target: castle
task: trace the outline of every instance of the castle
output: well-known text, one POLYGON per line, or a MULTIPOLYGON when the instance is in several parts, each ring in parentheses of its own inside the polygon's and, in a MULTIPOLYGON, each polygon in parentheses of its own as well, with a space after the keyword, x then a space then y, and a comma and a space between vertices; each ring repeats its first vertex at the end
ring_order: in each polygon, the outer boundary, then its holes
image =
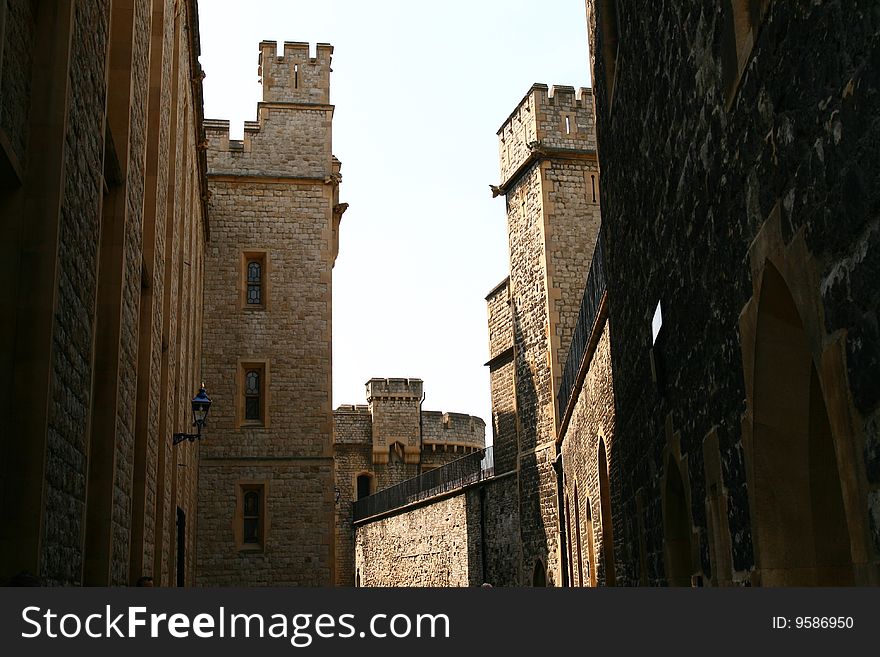
POLYGON ((505 199, 510 271, 487 297, 493 448, 488 450, 480 418, 422 409, 422 380, 378 377, 366 382, 366 405, 332 406, 332 275, 346 203, 340 202, 341 164, 332 154, 331 45, 260 44, 263 99, 242 140, 229 140, 229 122, 204 119, 196 0, 52 3, 17 0, 0 4, 0 239, 2 416, 8 420, 0 441, 0 579, 28 573, 48 585, 130 585, 147 575, 160 585, 703 586, 858 585, 880 583, 880 341, 877 325, 880 240, 874 194, 880 175, 872 123, 878 101, 870 13, 829 3, 798 4, 724 0, 636 8, 613 0, 586 0, 594 90, 534 84, 498 130, 500 179, 490 190, 505 199), (204 380, 213 403, 205 434, 190 401, 204 380))
POLYGON ((2 104, 0 115, 0 203, 4 220, 4 308, 13 320, 3 324, 4 412, 12 421, 1 442, 3 500, 0 533, 1 579, 27 572, 49 585, 130 585, 147 575, 158 585, 353 585, 352 504, 358 498, 485 447, 485 424, 477 417, 421 410, 422 381, 376 378, 367 384, 369 406, 331 409, 332 275, 346 203, 340 203, 341 163, 332 155, 331 45, 260 43, 261 102, 241 141, 229 140, 229 122, 203 119, 197 2, 137 0, 129 3, 82 2, 55 15, 47 3, 2 3, 2 104), (191 399, 204 380, 213 403, 203 441, 192 434, 191 399))
POLYGON ((572 158, 586 171, 595 163, 569 133, 578 109, 538 84, 500 130, 502 183, 491 191, 506 196, 511 272, 488 296, 496 475, 417 506, 402 506, 356 525, 356 560, 372 584, 472 584, 484 577, 493 584, 584 586, 758 586, 875 585, 880 583, 880 402, 877 314, 878 218, 870 199, 880 176, 873 129, 863 118, 877 113, 876 62, 869 56, 868 8, 726 0, 637 7, 612 0, 586 0, 596 93, 580 97, 594 111, 602 216, 581 207, 579 225, 555 218, 557 208, 596 199, 581 170, 569 177, 573 198, 560 204, 550 171, 572 158), (432 562, 433 582, 417 567, 406 578, 391 566, 403 553, 415 565, 437 553, 436 544, 405 529, 443 521, 453 511, 465 520, 443 527, 444 558, 432 562), (568 254, 577 268, 579 286, 564 287, 568 254), (546 115, 552 131, 545 139, 535 129, 546 115))

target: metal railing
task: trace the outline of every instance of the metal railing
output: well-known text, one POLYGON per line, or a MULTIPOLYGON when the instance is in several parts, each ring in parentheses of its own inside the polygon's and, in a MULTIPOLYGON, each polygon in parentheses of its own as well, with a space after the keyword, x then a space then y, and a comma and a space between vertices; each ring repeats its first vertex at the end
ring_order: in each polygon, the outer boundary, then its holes
POLYGON ((575 385, 581 362, 588 346, 592 330, 606 286, 603 239, 600 234, 595 247, 577 322, 569 349, 566 362, 557 396, 557 403, 559 418, 563 417, 575 385))
POLYGON ((445 493, 451 492, 494 476, 494 450, 491 446, 483 450, 478 451, 371 495, 353 502, 353 520, 357 521, 445 493))

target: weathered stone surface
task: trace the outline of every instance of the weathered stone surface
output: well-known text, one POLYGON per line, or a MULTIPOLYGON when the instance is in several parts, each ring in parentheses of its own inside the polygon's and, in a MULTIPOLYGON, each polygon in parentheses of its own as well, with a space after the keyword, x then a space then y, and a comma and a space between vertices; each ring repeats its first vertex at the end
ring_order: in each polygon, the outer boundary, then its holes
MULTIPOLYGON (((688 468, 691 514, 697 534, 707 534, 706 497, 701 442, 710 430, 717 430, 732 547, 734 579, 747 580, 755 562, 747 486, 749 457, 741 440, 750 372, 744 369, 739 318, 754 292, 749 252, 775 207, 780 207, 780 248, 766 254, 778 263, 795 252, 810 268, 785 273, 799 307, 822 310, 802 316, 829 409, 841 399, 863 417, 872 417, 879 404, 880 334, 877 329, 877 191, 880 187, 880 161, 877 157, 878 113, 878 49, 874 36, 880 26, 880 15, 872 2, 754 3, 768 6, 754 30, 754 46, 744 53, 742 72, 731 87, 725 85, 725 21, 731 4, 716 1, 640 6, 618 2, 618 49, 604 49, 610 27, 596 16, 608 4, 588 0, 595 74, 597 128, 602 169, 603 238, 608 248, 611 339, 614 357, 614 392, 618 409, 616 462, 626 479, 620 483, 617 515, 632 511, 637 490, 645 502, 648 551, 663 545, 663 518, 659 508, 666 418, 672 418, 688 468), (663 332, 656 347, 665 367, 665 385, 658 390, 651 381, 651 317, 659 299, 663 306, 663 332), (825 372, 836 336, 845 334, 845 376, 831 385, 825 372), (616 51, 620 62, 611 97, 609 53, 616 51)), ((622 552, 629 573, 637 573, 637 553, 622 552)), ((625 525, 622 545, 638 545, 638 537, 625 525)), ((841 435, 840 440, 854 440, 855 452, 862 452, 861 436, 841 435)), ((862 500, 858 523, 868 524, 867 500, 862 500)), ((841 479, 854 482, 864 475, 841 470, 841 479)), ((879 552, 867 558, 875 571, 879 552)), ((622 583, 637 584, 633 576, 625 576, 622 583)))
POLYGON ((464 414, 420 410, 423 390, 421 379, 371 379, 367 384, 368 405, 342 405, 334 411, 334 433, 336 486, 341 495, 337 510, 336 585, 349 586, 355 584, 354 553, 353 501, 358 499, 357 481, 359 476, 370 477, 371 492, 380 491, 485 447, 485 423, 482 419, 464 414), (395 443, 409 446, 409 452, 394 447, 395 443))
POLYGON ((355 531, 355 558, 356 580, 360 586, 478 586, 485 582, 498 586, 517 585, 520 559, 518 540, 519 529, 516 516, 508 511, 516 502, 515 478, 509 475, 487 481, 458 493, 412 509, 358 525, 355 531))
MULTIPOLYGON (((566 513, 564 519, 568 556, 569 582, 571 586, 588 586, 592 584, 607 584, 607 565, 603 557, 607 537, 603 532, 598 452, 600 439, 604 441, 607 454, 615 451, 615 424, 610 333, 606 322, 596 328, 601 336, 591 357, 584 383, 580 389, 566 430, 562 437, 562 459, 564 470, 564 492, 566 513)), ((636 515, 634 507, 629 514, 615 514, 612 518, 613 527, 619 528, 636 515)), ((613 489, 619 489, 622 479, 622 474, 613 467, 609 469, 613 489)), ((615 536, 623 533, 621 529, 616 529, 615 536)))
POLYGON ((496 191, 505 194, 511 269, 508 283, 493 290, 487 298, 490 327, 490 371, 495 439, 502 469, 517 468, 522 556, 520 582, 529 584, 537 567, 547 572, 547 583, 559 583, 561 573, 558 558, 559 513, 554 464, 556 457, 556 396, 577 318, 586 278, 599 227, 598 176, 591 90, 534 85, 499 131, 501 184, 496 191))
MULTIPOLYGON (((211 439, 201 446, 197 583, 201 585, 331 585, 334 581, 335 556, 332 388, 331 382, 332 270, 337 250, 339 163, 331 154, 333 107, 329 105, 330 49, 322 49, 316 75, 299 80, 264 74, 264 100, 258 108, 259 121, 247 124, 244 143, 230 143, 228 121, 206 121, 212 235, 205 265, 204 376, 212 385, 211 439), (236 498, 242 482, 266 481, 264 538, 257 550, 237 544, 236 498), (247 422, 244 413, 244 363, 259 363, 263 370, 261 420, 247 422), (263 258, 262 304, 249 307, 245 297, 245 260, 255 252, 263 258), (296 90, 285 96, 281 88, 296 90)), ((261 59, 276 68, 292 64, 292 58, 277 63, 273 45, 263 43, 261 59)))

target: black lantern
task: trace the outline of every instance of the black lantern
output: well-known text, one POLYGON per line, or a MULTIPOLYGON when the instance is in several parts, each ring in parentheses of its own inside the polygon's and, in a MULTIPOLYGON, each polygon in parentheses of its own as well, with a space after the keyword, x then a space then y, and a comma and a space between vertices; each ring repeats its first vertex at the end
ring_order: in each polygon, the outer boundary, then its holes
POLYGON ((203 382, 196 396, 192 399, 191 404, 193 419, 193 426, 197 428, 197 434, 177 433, 173 434, 173 444, 175 445, 186 440, 192 442, 201 438, 201 428, 207 424, 207 418, 211 405, 211 400, 207 395, 203 382))

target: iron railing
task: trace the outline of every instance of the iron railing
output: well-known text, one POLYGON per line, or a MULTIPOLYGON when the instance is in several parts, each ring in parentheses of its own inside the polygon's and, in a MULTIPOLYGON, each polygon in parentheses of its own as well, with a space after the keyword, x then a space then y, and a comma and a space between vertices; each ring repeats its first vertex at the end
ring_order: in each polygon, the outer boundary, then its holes
POLYGON ((353 502, 353 520, 357 521, 442 494, 454 491, 463 487, 494 476, 494 457, 493 446, 478 451, 371 495, 353 502))
POLYGON ((604 264, 604 252, 603 241, 600 233, 595 247, 577 322, 569 349, 566 362, 557 396, 557 403, 559 418, 563 417, 575 385, 580 366, 589 344, 593 325, 596 319, 602 297, 606 289, 606 280, 604 264))

